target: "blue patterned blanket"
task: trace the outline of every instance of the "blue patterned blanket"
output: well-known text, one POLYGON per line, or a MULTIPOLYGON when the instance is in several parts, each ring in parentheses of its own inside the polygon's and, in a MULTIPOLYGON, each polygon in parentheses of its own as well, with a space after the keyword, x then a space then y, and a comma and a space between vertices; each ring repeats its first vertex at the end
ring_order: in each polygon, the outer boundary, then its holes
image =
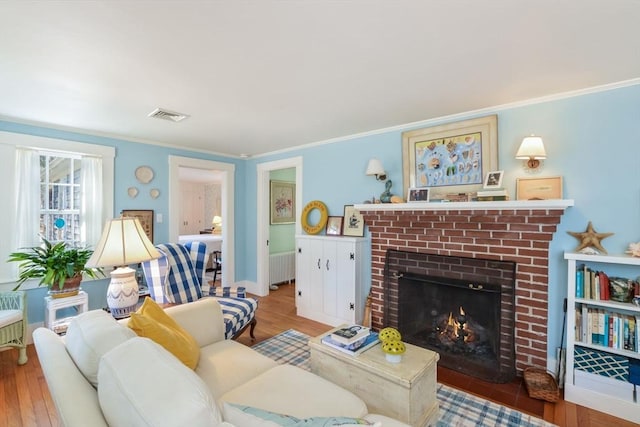
MULTIPOLYGON (((452 426, 465 427, 550 427, 554 425, 533 416, 521 412, 475 396, 442 384, 438 383, 437 388, 437 396, 440 408, 440 415, 437 427, 448 427, 452 426)), ((309 349, 307 343, 310 337, 291 328, 284 332, 251 347, 264 355, 282 364, 287 363, 309 370, 309 349)))

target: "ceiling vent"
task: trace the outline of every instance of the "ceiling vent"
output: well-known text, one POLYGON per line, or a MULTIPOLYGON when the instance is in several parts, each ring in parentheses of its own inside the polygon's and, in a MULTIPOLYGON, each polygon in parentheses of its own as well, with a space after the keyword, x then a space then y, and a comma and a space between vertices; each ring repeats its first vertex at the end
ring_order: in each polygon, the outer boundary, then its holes
POLYGON ((151 117, 171 121, 175 122, 179 122, 191 116, 185 114, 179 113, 164 109, 158 108, 152 112, 147 116, 151 117))

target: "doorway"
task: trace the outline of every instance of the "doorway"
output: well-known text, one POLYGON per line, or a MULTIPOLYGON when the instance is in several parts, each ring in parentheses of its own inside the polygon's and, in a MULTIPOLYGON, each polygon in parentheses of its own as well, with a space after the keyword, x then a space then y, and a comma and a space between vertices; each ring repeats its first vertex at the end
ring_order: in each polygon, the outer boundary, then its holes
POLYGON ((186 168, 190 170, 198 170, 211 175, 214 171, 219 178, 221 195, 222 230, 222 253, 225 254, 222 281, 222 286, 235 282, 235 258, 234 207, 234 177, 235 165, 227 163, 175 156, 169 156, 169 241, 178 243, 180 234, 180 204, 182 200, 180 178, 180 170, 186 168))
POLYGON ((299 215, 302 209, 302 156, 277 161, 262 163, 257 165, 257 264, 257 288, 255 292, 257 295, 264 296, 269 294, 270 274, 269 262, 270 214, 270 182, 271 172, 284 169, 295 168, 295 216, 294 235, 301 234, 301 229, 299 215))

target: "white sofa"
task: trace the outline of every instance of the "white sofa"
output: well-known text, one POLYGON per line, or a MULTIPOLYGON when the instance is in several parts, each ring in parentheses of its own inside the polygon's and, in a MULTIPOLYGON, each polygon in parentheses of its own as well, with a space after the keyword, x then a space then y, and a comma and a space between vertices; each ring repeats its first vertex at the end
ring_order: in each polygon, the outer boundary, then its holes
POLYGON ((200 358, 195 370, 191 370, 165 349, 148 339, 139 337, 124 325, 127 320, 117 322, 100 310, 84 313, 73 320, 65 339, 42 327, 34 331, 33 337, 41 366, 63 426, 164 426, 269 425, 253 412, 263 410, 304 419, 311 417, 355 417, 386 426, 406 426, 396 420, 368 413, 365 403, 352 393, 309 372, 290 365, 282 365, 235 341, 225 340, 222 314, 219 304, 211 297, 194 302, 167 308, 166 312, 194 337, 200 347, 200 358))

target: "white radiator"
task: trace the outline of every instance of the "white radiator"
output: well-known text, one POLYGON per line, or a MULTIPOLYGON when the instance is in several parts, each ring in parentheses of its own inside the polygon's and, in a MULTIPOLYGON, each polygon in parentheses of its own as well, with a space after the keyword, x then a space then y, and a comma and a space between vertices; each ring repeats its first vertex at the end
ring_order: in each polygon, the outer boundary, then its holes
POLYGON ((270 285, 279 283, 290 282, 295 279, 295 252, 287 252, 270 255, 270 285))

